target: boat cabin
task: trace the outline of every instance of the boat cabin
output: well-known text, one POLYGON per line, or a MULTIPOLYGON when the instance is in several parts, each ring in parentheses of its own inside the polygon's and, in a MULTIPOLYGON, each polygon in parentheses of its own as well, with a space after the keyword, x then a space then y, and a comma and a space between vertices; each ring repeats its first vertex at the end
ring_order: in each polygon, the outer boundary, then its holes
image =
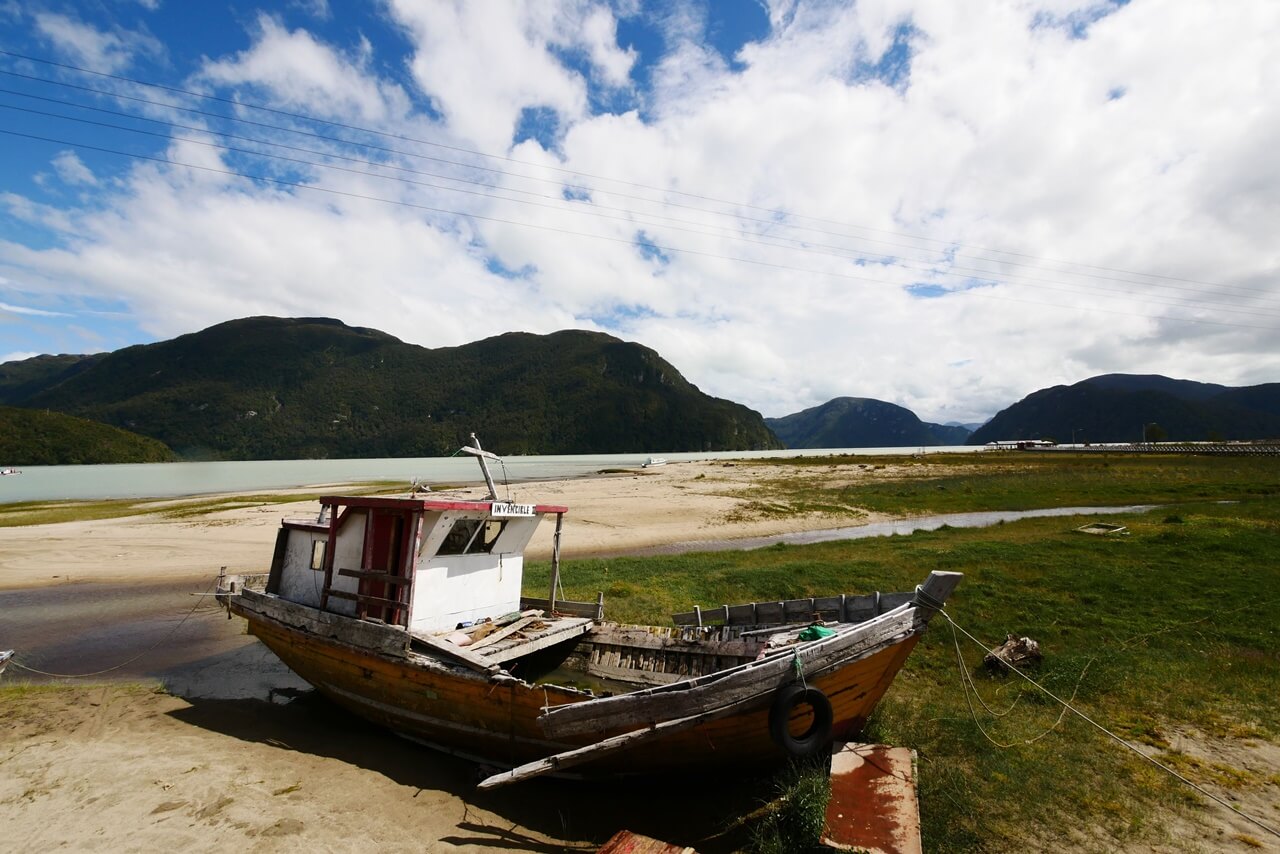
POLYGON ((266 590, 285 600, 345 616, 403 627, 412 633, 437 633, 520 610, 524 551, 543 516, 555 514, 557 527, 552 561, 558 564, 559 533, 565 506, 517 504, 495 500, 466 501, 330 496, 321 499, 322 510, 315 520, 285 520, 279 533, 266 590))

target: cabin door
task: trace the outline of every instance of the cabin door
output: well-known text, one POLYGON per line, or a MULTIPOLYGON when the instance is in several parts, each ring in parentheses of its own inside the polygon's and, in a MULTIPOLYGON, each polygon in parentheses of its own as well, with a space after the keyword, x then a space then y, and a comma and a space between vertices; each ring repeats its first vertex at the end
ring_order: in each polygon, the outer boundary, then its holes
POLYGON ((382 620, 388 624, 407 625, 407 615, 412 549, 408 539, 413 536, 412 514, 407 511, 372 509, 366 551, 365 569, 370 575, 361 579, 359 589, 362 616, 382 620))

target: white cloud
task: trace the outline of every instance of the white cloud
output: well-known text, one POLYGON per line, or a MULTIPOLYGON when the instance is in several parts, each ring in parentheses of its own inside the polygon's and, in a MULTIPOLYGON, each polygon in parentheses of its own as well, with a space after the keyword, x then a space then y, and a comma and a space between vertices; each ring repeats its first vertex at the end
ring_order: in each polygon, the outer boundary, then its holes
POLYGON ((41 12, 34 15, 36 30, 62 55, 93 70, 110 73, 124 70, 130 66, 135 55, 141 53, 153 56, 163 55, 163 45, 149 34, 117 28, 111 31, 104 31, 71 16, 49 12, 41 12))
POLYGON ((9 313, 29 316, 48 317, 64 317, 71 316, 61 312, 50 311, 21 306, 17 306, 0 302, 0 311, 9 313))
POLYGON ((96 177, 93 173, 80 159, 74 151, 64 150, 54 157, 52 164, 59 177, 66 183, 75 186, 95 186, 98 182, 96 177))
POLYGON ((34 352, 27 352, 19 351, 5 354, 0 354, 0 364, 11 362, 21 361, 35 357, 42 354, 34 352))
POLYGON ((388 0, 391 14, 416 44, 411 67, 416 83, 442 111, 449 131, 485 151, 504 151, 510 146, 524 109, 543 108, 553 111, 563 126, 585 118, 588 106, 587 78, 561 62, 556 51, 583 52, 593 73, 607 86, 626 86, 635 55, 616 45, 616 20, 607 7, 578 0, 522 0, 501 3, 490 0, 388 0))
MULTIPOLYGON (((126 302, 148 333, 164 338, 245 314, 332 315, 428 346, 455 345, 512 329, 602 328, 654 347, 705 391, 780 416, 844 394, 903 403, 929 421, 980 421, 1037 388, 1107 372, 1159 373, 1235 385, 1280 380, 1280 261, 1273 238, 1280 230, 1280 66, 1272 47, 1280 37, 1280 6, 1267 0, 1220 5, 1136 0, 1103 16, 1091 0, 968 4, 870 0, 854 4, 774 2, 770 34, 738 51, 733 68, 708 44, 697 7, 677 4, 663 24, 668 50, 654 67, 643 113, 594 114, 590 92, 626 87, 637 56, 617 46, 617 19, 633 10, 583 2, 505 4, 390 0, 387 11, 413 45, 408 72, 442 117, 437 123, 414 111, 415 96, 380 74, 379 45, 365 41, 353 56, 273 17, 257 18, 247 51, 209 60, 196 80, 291 110, 512 156, 486 164, 512 174, 469 171, 381 151, 395 165, 493 183, 477 192, 540 194, 537 207, 308 167, 256 164, 255 169, 396 205, 148 164, 97 190, 92 206, 57 208, 9 191, 0 200, 9 216, 59 232, 53 249, 0 241, 0 272, 20 273, 25 287, 126 302), (560 136, 554 154, 532 141, 510 148, 524 109, 554 112, 560 136), (574 184, 600 206, 556 205, 558 168, 623 180, 580 178, 574 184), (909 43, 909 77, 877 76, 876 64, 903 56, 904 37, 909 43), (640 232, 660 249, 644 253, 634 244, 640 232)), ((169 156, 217 169, 241 164, 208 148, 177 142, 169 156)), ((398 141, 389 146, 456 160, 466 156, 398 141)))
POLYGON ((290 0, 289 4, 292 8, 296 8, 316 19, 322 21, 329 21, 332 17, 332 12, 328 0, 290 0))
MULTIPOLYGON (((251 94, 266 92, 272 104, 327 118, 344 117, 349 123, 381 125, 390 120, 401 118, 408 109, 407 99, 397 85, 378 80, 361 67, 367 57, 348 58, 304 30, 289 30, 276 18, 262 13, 256 20, 254 43, 249 49, 229 58, 207 62, 196 78, 197 82, 231 87, 248 86, 251 94)), ((261 97, 247 97, 247 102, 261 101, 261 97)))

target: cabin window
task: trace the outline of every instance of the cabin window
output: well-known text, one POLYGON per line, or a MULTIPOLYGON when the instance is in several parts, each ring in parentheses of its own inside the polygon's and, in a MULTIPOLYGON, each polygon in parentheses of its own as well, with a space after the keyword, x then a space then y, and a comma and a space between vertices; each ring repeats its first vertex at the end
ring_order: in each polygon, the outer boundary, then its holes
POLYGON ((458 519, 445 538, 438 552, 439 555, 456 555, 482 553, 490 553, 506 524, 506 520, 458 519))
POLYGON ((311 558, 310 569, 319 571, 323 569, 324 558, 327 544, 327 540, 323 538, 313 541, 313 546, 311 558))

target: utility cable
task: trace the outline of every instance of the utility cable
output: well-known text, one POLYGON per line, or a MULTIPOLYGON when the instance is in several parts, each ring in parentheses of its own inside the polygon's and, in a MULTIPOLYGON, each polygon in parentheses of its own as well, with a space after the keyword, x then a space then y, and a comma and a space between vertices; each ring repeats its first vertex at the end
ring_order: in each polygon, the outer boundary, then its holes
MULTIPOLYGON (((288 187, 367 201, 372 201, 431 212, 622 244, 635 248, 633 239, 576 231, 569 229, 474 213, 467 213, 440 207, 340 190, 287 180, 188 163, 165 157, 136 153, 0 128, 0 132, 12 136, 171 165, 288 187)), ((1136 317, 1140 319, 1202 324, 1273 331, 1273 327, 1199 318, 1158 315, 1101 308, 1090 305, 1066 305, 999 295, 972 289, 948 292, 953 294, 1071 310, 1136 317)), ((900 283, 847 273, 800 267, 757 259, 710 252, 701 250, 650 243, 649 247, 658 251, 736 262, 771 269, 900 287, 900 283)))
MULTIPOLYGON (((415 143, 485 158, 557 172, 568 176, 606 181, 636 188, 761 212, 770 215, 766 222, 777 225, 777 217, 793 217, 876 233, 899 236, 945 248, 961 247, 1057 264, 1065 264, 1090 269, 1222 288, 1231 286, 1213 282, 1074 262, 1000 249, 970 245, 897 231, 863 226, 803 215, 777 209, 666 188, 534 162, 331 120, 244 101, 97 71, 83 67, 40 58, 0 49, 0 55, 131 84, 228 104, 244 109, 253 109, 290 118, 392 139, 415 143)), ((58 85, 75 86, 64 82, 4 71, 18 76, 58 85)), ((90 90, 117 97, 131 97, 116 93, 90 90)), ((985 259, 995 263, 1016 264, 1006 260, 985 259)), ((1074 275, 1087 275, 1062 271, 1074 275)))
MULTIPOLYGON (((1081 290, 1120 295, 1174 308, 1200 308, 1252 315, 1269 311, 1260 307, 1240 308, 1177 297, 1166 300, 1163 296, 1139 295, 1130 291, 1032 276, 994 275, 991 271, 951 263, 941 272, 935 264, 909 262, 891 257, 828 244, 804 242, 791 238, 763 239, 747 237, 723 227, 716 233, 682 226, 700 223, 652 214, 644 214, 600 204, 588 198, 567 206, 564 198, 508 187, 502 190, 545 200, 540 202, 512 198, 499 193, 470 190, 303 159, 253 150, 53 112, 0 103, 0 108, 169 140, 177 139, 230 152, 340 171, 439 190, 546 208, 576 215, 669 228, 686 233, 850 260, 864 261, 875 260, 938 275, 955 275, 956 271, 977 273, 987 283, 1061 285, 1041 289, 1077 293, 1081 290), (585 204, 597 210, 612 211, 622 215, 599 214, 578 208, 576 204, 585 204), (638 217, 652 217, 660 222, 656 223, 638 217)), ((494 189, 494 184, 460 178, 230 133, 143 117, 112 110, 67 102, 0 88, 0 92, 194 132, 207 136, 221 137, 382 168, 494 189)), ((1161 286, 1199 293, 1196 289, 1173 286, 1161 286)))
MULTIPOLYGON (((587 201, 587 205, 605 210, 621 211, 624 215, 600 214, 565 205, 564 200, 511 188, 506 191, 536 196, 550 202, 541 202, 513 198, 499 193, 444 186, 434 183, 242 148, 190 137, 169 134, 9 104, 0 103, 0 108, 169 140, 179 140, 238 154, 333 170, 416 186, 544 208, 580 216, 669 228, 686 233, 848 260, 869 261, 866 253, 827 244, 806 244, 787 239, 771 240, 754 239, 736 234, 716 233, 669 224, 690 222, 657 216, 661 224, 640 219, 632 212, 587 201)), ((1240 308, 1179 298, 1175 301, 1099 286, 1033 277, 995 276, 986 271, 952 264, 947 271, 938 271, 935 265, 905 262, 897 258, 897 266, 936 274, 953 275, 955 270, 975 272, 985 276, 984 283, 1019 284, 1037 282, 1050 286, 1039 289, 1081 294, 1081 290, 1122 295, 1154 304, 1178 308, 1201 308, 1256 316, 1259 312, 1280 316, 1260 307, 1240 308)), ((247 137, 89 107, 85 109, 119 115, 211 136, 219 136, 382 168, 387 168, 435 177, 439 179, 488 187, 492 185, 340 155, 247 137)), ((887 256, 872 256, 888 262, 895 261, 887 256)), ((0 93, 23 94, 0 88, 0 93)), ((62 103, 54 99, 25 96, 62 103)))

